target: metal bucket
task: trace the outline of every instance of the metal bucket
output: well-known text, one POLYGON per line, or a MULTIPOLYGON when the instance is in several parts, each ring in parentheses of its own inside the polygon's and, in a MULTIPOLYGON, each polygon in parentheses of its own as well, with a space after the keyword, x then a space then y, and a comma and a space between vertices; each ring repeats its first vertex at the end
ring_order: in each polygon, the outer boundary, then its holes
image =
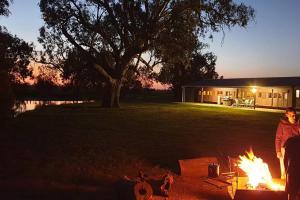
POLYGON ((213 178, 219 177, 220 172, 219 169, 220 168, 219 164, 214 163, 210 163, 208 166, 208 177, 213 178))

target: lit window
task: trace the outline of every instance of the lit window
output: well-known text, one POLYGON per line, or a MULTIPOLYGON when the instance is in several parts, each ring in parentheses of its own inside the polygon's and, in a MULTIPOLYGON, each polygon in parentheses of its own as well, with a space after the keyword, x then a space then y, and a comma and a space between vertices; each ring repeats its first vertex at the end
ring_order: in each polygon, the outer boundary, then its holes
POLYGON ((262 93, 260 91, 258 94, 259 99, 260 98, 262 98, 262 93))
POLYGON ((272 98, 272 93, 268 93, 268 98, 272 98))
POLYGON ((300 90, 296 90, 296 98, 300 98, 300 90))
POLYGON ((284 99, 287 100, 288 98, 288 93, 284 93, 284 99))

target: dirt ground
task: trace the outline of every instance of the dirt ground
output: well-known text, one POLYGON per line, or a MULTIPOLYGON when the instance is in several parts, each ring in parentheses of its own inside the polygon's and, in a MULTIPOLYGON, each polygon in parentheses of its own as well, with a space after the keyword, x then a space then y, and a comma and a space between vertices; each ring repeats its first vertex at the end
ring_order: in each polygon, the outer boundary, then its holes
POLYGON ((194 178, 178 177, 173 187, 169 200, 222 200, 229 200, 231 199, 229 195, 227 187, 222 187, 218 188, 214 185, 207 183, 205 178, 194 178))
MULTIPOLYGON (((61 199, 84 200, 115 200, 116 198, 114 189, 105 185, 101 185, 85 186, 65 184, 51 182, 35 181, 15 180, 13 181, 4 181, 0 182, 0 191, 1 199, 20 200, 26 199, 35 200, 61 199)), ((230 197, 227 191, 227 187, 219 188, 206 182, 205 179, 193 178, 189 178, 177 176, 175 179, 169 198, 157 196, 153 196, 152 200, 166 200, 164 199, 173 200, 229 200, 230 197)))

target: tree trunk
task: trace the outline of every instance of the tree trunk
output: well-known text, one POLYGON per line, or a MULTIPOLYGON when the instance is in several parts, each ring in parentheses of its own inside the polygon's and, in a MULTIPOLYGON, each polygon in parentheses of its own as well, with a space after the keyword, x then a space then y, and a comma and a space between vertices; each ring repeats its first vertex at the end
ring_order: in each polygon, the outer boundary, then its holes
POLYGON ((113 80, 115 81, 106 83, 104 90, 103 96, 102 107, 112 108, 113 107, 119 108, 120 106, 120 95, 121 87, 122 85, 120 80, 113 80))

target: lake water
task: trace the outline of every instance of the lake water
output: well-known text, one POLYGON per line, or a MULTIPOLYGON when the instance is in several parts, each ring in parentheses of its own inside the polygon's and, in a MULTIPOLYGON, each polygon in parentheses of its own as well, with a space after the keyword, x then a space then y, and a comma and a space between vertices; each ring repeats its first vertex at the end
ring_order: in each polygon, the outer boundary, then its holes
POLYGON ((17 115, 24 112, 36 109, 37 108, 42 106, 53 105, 71 104, 79 104, 84 102, 86 101, 39 101, 33 100, 35 101, 26 101, 18 102, 15 104, 15 108, 16 112, 17 115))

